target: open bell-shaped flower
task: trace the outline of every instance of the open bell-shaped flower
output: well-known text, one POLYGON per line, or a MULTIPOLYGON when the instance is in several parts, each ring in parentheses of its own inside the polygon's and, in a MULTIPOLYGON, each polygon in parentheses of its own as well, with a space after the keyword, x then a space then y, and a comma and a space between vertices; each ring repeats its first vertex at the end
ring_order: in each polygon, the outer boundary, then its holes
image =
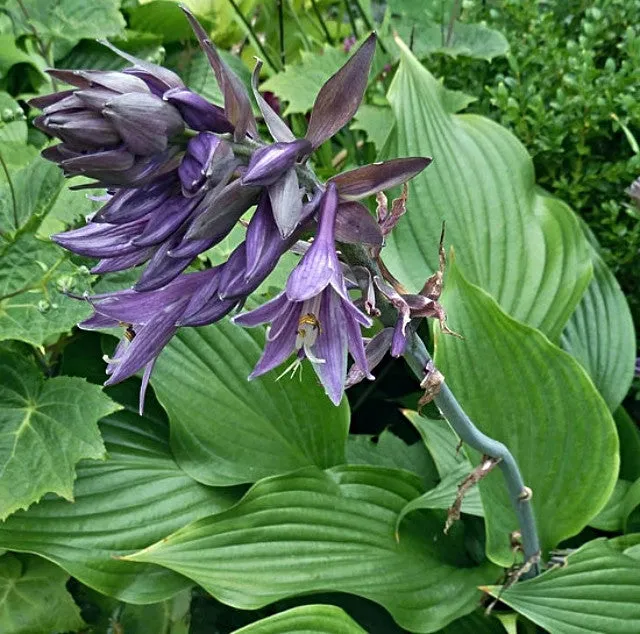
POLYGON ((349 297, 335 249, 334 228, 338 200, 335 186, 330 184, 321 201, 319 213, 319 224, 316 238, 288 279, 286 290, 271 301, 254 310, 234 318, 235 323, 249 327, 270 323, 265 350, 250 378, 254 378, 276 367, 295 352, 296 359, 291 367, 295 370, 305 358, 309 360, 331 400, 337 405, 342 398, 347 370, 347 353, 351 352, 356 363, 368 377, 369 375, 360 326, 371 326, 371 320, 357 309, 349 297))

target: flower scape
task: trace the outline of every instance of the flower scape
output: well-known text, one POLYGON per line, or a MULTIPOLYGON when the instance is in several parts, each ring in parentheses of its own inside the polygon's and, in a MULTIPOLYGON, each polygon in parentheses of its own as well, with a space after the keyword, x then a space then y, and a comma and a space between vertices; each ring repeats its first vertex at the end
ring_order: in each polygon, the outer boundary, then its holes
POLYGON ((232 317, 239 326, 269 325, 264 352, 249 378, 253 379, 295 358, 283 373, 295 373, 306 358, 334 404, 340 404, 346 386, 368 377, 387 351, 397 357, 405 352, 413 317, 437 317, 444 327, 444 313, 438 303, 442 272, 429 279, 420 294, 410 294, 390 274, 380 258, 385 239, 406 210, 406 190, 388 209, 383 190, 403 184, 428 166, 432 159, 423 157, 397 159, 356 168, 321 183, 307 162, 311 154, 351 120, 363 97, 376 44, 376 35, 371 33, 347 62, 319 89, 304 138, 298 139, 257 90, 261 64, 258 60, 252 78, 253 94, 273 142, 261 140, 249 96, 240 80, 223 61, 195 17, 183 9, 211 65, 224 98, 224 109, 188 89, 174 72, 128 55, 103 42, 133 65, 121 71, 49 70, 50 74, 73 88, 31 100, 31 104, 43 111, 34 124, 62 142, 43 151, 44 157, 60 165, 68 177, 80 175, 94 179, 88 187, 106 187, 106 203, 83 227, 52 236, 57 243, 72 252, 99 260, 92 270, 96 275, 147 265, 131 289, 82 297, 91 303, 95 314, 78 325, 88 330, 125 325, 125 334, 107 364, 108 385, 117 383, 143 370, 140 410, 156 358, 180 327, 208 325, 239 309, 289 250, 302 255, 281 293, 258 308, 232 317), (198 256, 223 240, 253 206, 245 238, 222 265, 185 273, 198 256), (397 312, 395 327, 384 328, 370 340, 361 334, 381 312, 375 301, 397 312), (342 256, 347 249, 355 249, 375 263, 382 276, 342 256), (359 200, 376 194, 378 201, 376 217, 359 200), (348 372, 348 353, 354 360, 348 372))

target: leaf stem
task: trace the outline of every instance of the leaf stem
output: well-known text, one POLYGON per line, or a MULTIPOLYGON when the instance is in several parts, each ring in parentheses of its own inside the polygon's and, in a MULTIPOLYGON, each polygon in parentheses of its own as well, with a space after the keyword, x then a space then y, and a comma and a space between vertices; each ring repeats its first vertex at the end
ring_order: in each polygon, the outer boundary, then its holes
MULTIPOLYGON (((499 460, 498 466, 501 470, 506 483, 510 499, 519 523, 525 560, 532 563, 531 570, 522 577, 536 576, 540 572, 537 560, 540 554, 540 546, 535 519, 528 489, 525 485, 516 460, 504 444, 489 437, 478 429, 463 410, 447 384, 442 382, 439 393, 434 397, 434 402, 443 415, 463 441, 483 454, 499 460)), ((431 358, 422 340, 418 337, 412 337, 405 353, 405 359, 420 381, 424 378, 424 370, 431 358)))
POLYGON ((272 72, 276 73, 278 69, 264 47, 252 26, 245 17, 236 3, 235 0, 228 0, 236 15, 242 23, 249 39, 254 47, 259 51, 265 62, 272 72))
POLYGON ((353 34, 356 39, 359 37, 356 25, 355 18, 350 2, 350 0, 344 0, 344 4, 346 9, 353 34))
MULTIPOLYGON (((368 31, 375 31, 374 26, 366 13, 362 5, 360 0, 354 0, 362 19, 364 22, 368 31)), ((378 39, 378 44, 383 52, 388 55, 388 50, 385 45, 381 38, 378 39)))
POLYGON ((316 0, 311 0, 312 7, 315 14, 319 22, 324 33, 326 39, 328 43, 332 46, 334 45, 334 40, 330 33, 322 15, 316 3, 316 0))
POLYGON ((1 153, 0 154, 0 164, 2 167, 8 182, 11 198, 12 199, 13 217, 16 232, 19 228, 18 212, 17 201, 14 187, 13 182, 6 163, 1 153))
POLYGON ((456 21, 458 12, 460 7, 460 0, 455 0, 451 10, 450 18, 444 43, 444 46, 449 47, 452 39, 454 26, 456 21))
POLYGON ((280 53, 280 61, 283 69, 285 66, 285 51, 284 28, 283 1, 284 0, 277 0, 278 8, 279 35, 280 53))

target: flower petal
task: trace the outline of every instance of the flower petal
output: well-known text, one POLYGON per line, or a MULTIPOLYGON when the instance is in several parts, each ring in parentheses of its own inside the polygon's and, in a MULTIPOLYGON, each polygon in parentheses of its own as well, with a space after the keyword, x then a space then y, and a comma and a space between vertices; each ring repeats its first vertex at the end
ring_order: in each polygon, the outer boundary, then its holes
POLYGON ((347 368, 347 333, 344 314, 341 305, 341 299, 332 289, 328 289, 323 292, 319 317, 320 325, 320 332, 313 348, 314 353, 318 358, 323 359, 325 363, 313 363, 313 368, 324 387, 327 394, 331 400, 336 406, 340 404, 343 394, 347 368))
POLYGON ((289 237, 298 225, 303 216, 303 207, 297 174, 294 169, 291 169, 280 179, 268 188, 274 219, 283 238, 289 237))
POLYGON ((272 339, 268 337, 265 343, 265 347, 262 355, 249 377, 249 381, 273 369, 278 366, 290 356, 294 350, 297 335, 301 305, 293 305, 289 304, 288 310, 281 315, 282 324, 279 330, 279 336, 272 339))
POLYGON ((306 137, 311 143, 314 149, 318 147, 348 123, 355 114, 362 100, 367 85, 369 72, 376 45, 376 36, 374 32, 365 41, 358 50, 321 88, 316 98, 311 115, 306 137))
MULTIPOLYGON (((391 346, 394 330, 393 328, 384 328, 371 339, 365 348, 366 361, 370 370, 378 366, 391 346)), ((349 369, 345 385, 348 388, 362 381, 367 376, 358 365, 354 363, 349 369)))
POLYGON ((192 13, 182 4, 181 8, 185 14, 214 72, 219 86, 224 96, 225 114, 227 118, 235 128, 234 135, 235 140, 239 142, 243 140, 247 132, 254 138, 258 137, 256 124, 252 111, 249 97, 242 83, 220 57, 203 28, 192 13))
POLYGON ((318 230, 314 241, 299 263, 288 278, 286 289, 289 299, 295 301, 303 301, 317 295, 331 282, 337 285, 344 285, 340 266, 335 249, 334 234, 334 227, 337 208, 337 193, 334 185, 329 184, 320 204, 318 230))
POLYGON ((330 180, 336 184, 341 200, 357 200, 381 191, 392 188, 409 180, 426 168, 433 160, 428 157, 396 158, 388 161, 370 164, 339 174, 330 180))
POLYGON ((253 152, 246 171, 241 178, 244 185, 263 186, 272 185, 293 167, 299 155, 309 150, 311 146, 305 138, 291 142, 278 142, 258 149, 253 152))
POLYGON ((296 140, 296 138, 287 125, 271 107, 258 90, 258 84, 260 72, 263 64, 261 60, 257 59, 255 68, 252 74, 252 87, 254 96, 262 114, 265 123, 274 140, 281 142, 291 142, 296 140))
POLYGON ((238 315, 232 318, 232 322, 243 327, 255 327, 259 325, 271 322, 276 319, 283 310, 289 303, 287 299, 286 294, 282 292, 274 298, 263 304, 257 308, 248 312, 238 315))
POLYGON ((337 241, 356 244, 367 244, 377 246, 381 246, 383 242, 382 232, 376 220, 365 206, 355 201, 341 203, 338 205, 335 224, 335 238, 337 241))
POLYGON ((163 99, 167 101, 177 108, 187 125, 194 130, 221 133, 233 132, 233 127, 226 117, 222 108, 211 103, 196 93, 185 88, 176 88, 166 92, 162 95, 163 99))

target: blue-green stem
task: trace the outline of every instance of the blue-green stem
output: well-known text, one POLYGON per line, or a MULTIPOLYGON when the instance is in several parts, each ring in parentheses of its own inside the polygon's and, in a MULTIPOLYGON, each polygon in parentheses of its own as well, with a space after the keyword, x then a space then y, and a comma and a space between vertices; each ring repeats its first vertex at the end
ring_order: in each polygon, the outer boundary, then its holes
MULTIPOLYGON (((490 457, 499 460, 498 466, 501 470, 506 484, 510 499, 519 523, 525 562, 531 562, 531 569, 521 576, 525 578, 539 574, 539 566, 540 546, 533 509, 530 499, 530 492, 526 487, 515 458, 504 444, 491 438, 479 430, 465 413, 445 381, 443 381, 438 394, 434 398, 434 402, 442 414, 464 443, 490 457)), ((418 337, 412 337, 404 357, 420 381, 425 377, 425 369, 431 358, 422 340, 418 337)))

